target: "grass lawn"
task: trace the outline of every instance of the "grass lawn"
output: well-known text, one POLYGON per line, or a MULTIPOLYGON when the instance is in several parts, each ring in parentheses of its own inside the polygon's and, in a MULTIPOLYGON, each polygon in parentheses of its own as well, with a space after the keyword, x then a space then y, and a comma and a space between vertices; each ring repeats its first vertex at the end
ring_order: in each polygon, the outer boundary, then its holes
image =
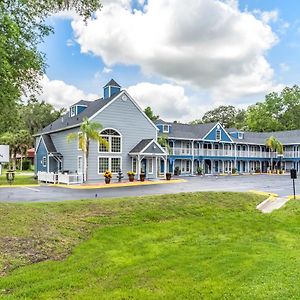
MULTIPOLYGON (((34 179, 33 175, 27 175, 25 174, 29 172, 16 172, 15 177, 15 179, 12 185, 20 185, 33 184, 37 184, 37 180, 34 179)), ((2 174, 0 177, 0 186, 3 185, 7 185, 9 184, 6 179, 6 170, 2 170, 2 174)))
POLYGON ((256 204, 263 200, 263 196, 238 193, 194 193, 133 198, 98 200, 88 200, 57 203, 11 204, 0 204, 0 256, 2 275, 0 279, 0 297, 7 299, 263 299, 300 299, 300 257, 299 253, 300 239, 300 202, 292 201, 284 208, 269 214, 263 214, 255 209, 256 204))

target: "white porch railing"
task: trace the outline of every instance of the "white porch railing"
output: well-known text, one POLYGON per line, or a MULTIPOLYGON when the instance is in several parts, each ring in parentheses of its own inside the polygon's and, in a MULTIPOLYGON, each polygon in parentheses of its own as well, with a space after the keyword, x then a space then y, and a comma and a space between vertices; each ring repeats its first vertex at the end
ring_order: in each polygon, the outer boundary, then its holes
MULTIPOLYGON (((254 158, 276 158, 278 157, 277 153, 270 152, 264 151, 250 151, 244 150, 222 149, 199 149, 185 148, 175 147, 169 149, 169 155, 188 156, 192 156, 192 155, 196 156, 219 157, 231 157, 254 158)), ((283 157, 284 158, 300 158, 300 151, 285 151, 283 157)), ((167 149, 164 150, 168 152, 167 149)))
POLYGON ((37 177, 38 175, 38 181, 42 182, 51 183, 55 183, 53 184, 59 183, 68 184, 78 184, 83 183, 83 175, 81 174, 68 174, 48 172, 38 172, 37 177))

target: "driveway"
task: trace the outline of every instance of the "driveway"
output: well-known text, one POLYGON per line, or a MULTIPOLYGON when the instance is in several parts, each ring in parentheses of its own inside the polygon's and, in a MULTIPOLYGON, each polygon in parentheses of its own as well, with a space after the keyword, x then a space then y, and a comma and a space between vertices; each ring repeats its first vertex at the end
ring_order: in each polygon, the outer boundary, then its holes
MULTIPOLYGON (((47 186, 6 188, 0 188, 0 202, 38 202, 53 201, 76 200, 88 198, 104 198, 133 196, 176 193, 185 192, 210 191, 232 191, 243 192, 251 190, 263 191, 277 194, 280 196, 285 196, 292 195, 292 181, 289 176, 259 175, 244 175, 240 176, 225 176, 185 177, 186 182, 170 184, 165 184, 142 186, 120 187, 116 188, 96 189, 83 189, 77 190, 59 187, 47 186)), ((296 180, 296 188, 299 181, 300 180, 296 180)))

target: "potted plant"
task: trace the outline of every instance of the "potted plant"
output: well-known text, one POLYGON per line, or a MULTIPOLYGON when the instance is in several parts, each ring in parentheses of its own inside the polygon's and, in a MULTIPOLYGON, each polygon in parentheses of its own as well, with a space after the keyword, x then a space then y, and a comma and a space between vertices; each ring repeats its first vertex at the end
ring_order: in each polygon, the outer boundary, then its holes
POLYGON ((232 174, 236 174, 237 173, 237 169, 233 167, 231 172, 232 174))
POLYGON ((198 167, 197 168, 197 173, 198 175, 202 175, 203 171, 203 170, 200 166, 198 167))
POLYGON ((131 171, 127 172, 128 177, 130 182, 133 182, 134 180, 135 173, 131 171))
POLYGON ((175 167, 174 171, 174 175, 180 175, 180 169, 177 165, 177 167, 175 167))
POLYGON ((145 173, 141 173, 140 176, 140 181, 143 182, 144 182, 145 178, 145 173))
POLYGON ((166 175, 166 180, 171 180, 171 178, 172 174, 169 172, 167 172, 166 175))
POLYGON ((259 167, 256 167, 255 169, 255 173, 261 173, 261 171, 259 167))
POLYGON ((108 184, 110 183, 112 177, 112 173, 111 172, 107 170, 103 175, 105 179, 105 183, 108 184))

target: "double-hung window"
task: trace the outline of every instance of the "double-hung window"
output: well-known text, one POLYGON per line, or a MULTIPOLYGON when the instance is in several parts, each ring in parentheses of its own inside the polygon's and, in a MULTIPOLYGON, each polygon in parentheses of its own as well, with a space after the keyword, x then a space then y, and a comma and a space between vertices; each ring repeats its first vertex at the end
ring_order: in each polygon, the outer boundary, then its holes
POLYGON ((216 131, 216 141, 220 141, 221 139, 221 131, 222 130, 218 129, 216 131))
POLYGON ((99 157, 98 160, 98 173, 100 174, 105 172, 106 171, 110 171, 113 173, 118 173, 121 168, 121 157, 99 157))

